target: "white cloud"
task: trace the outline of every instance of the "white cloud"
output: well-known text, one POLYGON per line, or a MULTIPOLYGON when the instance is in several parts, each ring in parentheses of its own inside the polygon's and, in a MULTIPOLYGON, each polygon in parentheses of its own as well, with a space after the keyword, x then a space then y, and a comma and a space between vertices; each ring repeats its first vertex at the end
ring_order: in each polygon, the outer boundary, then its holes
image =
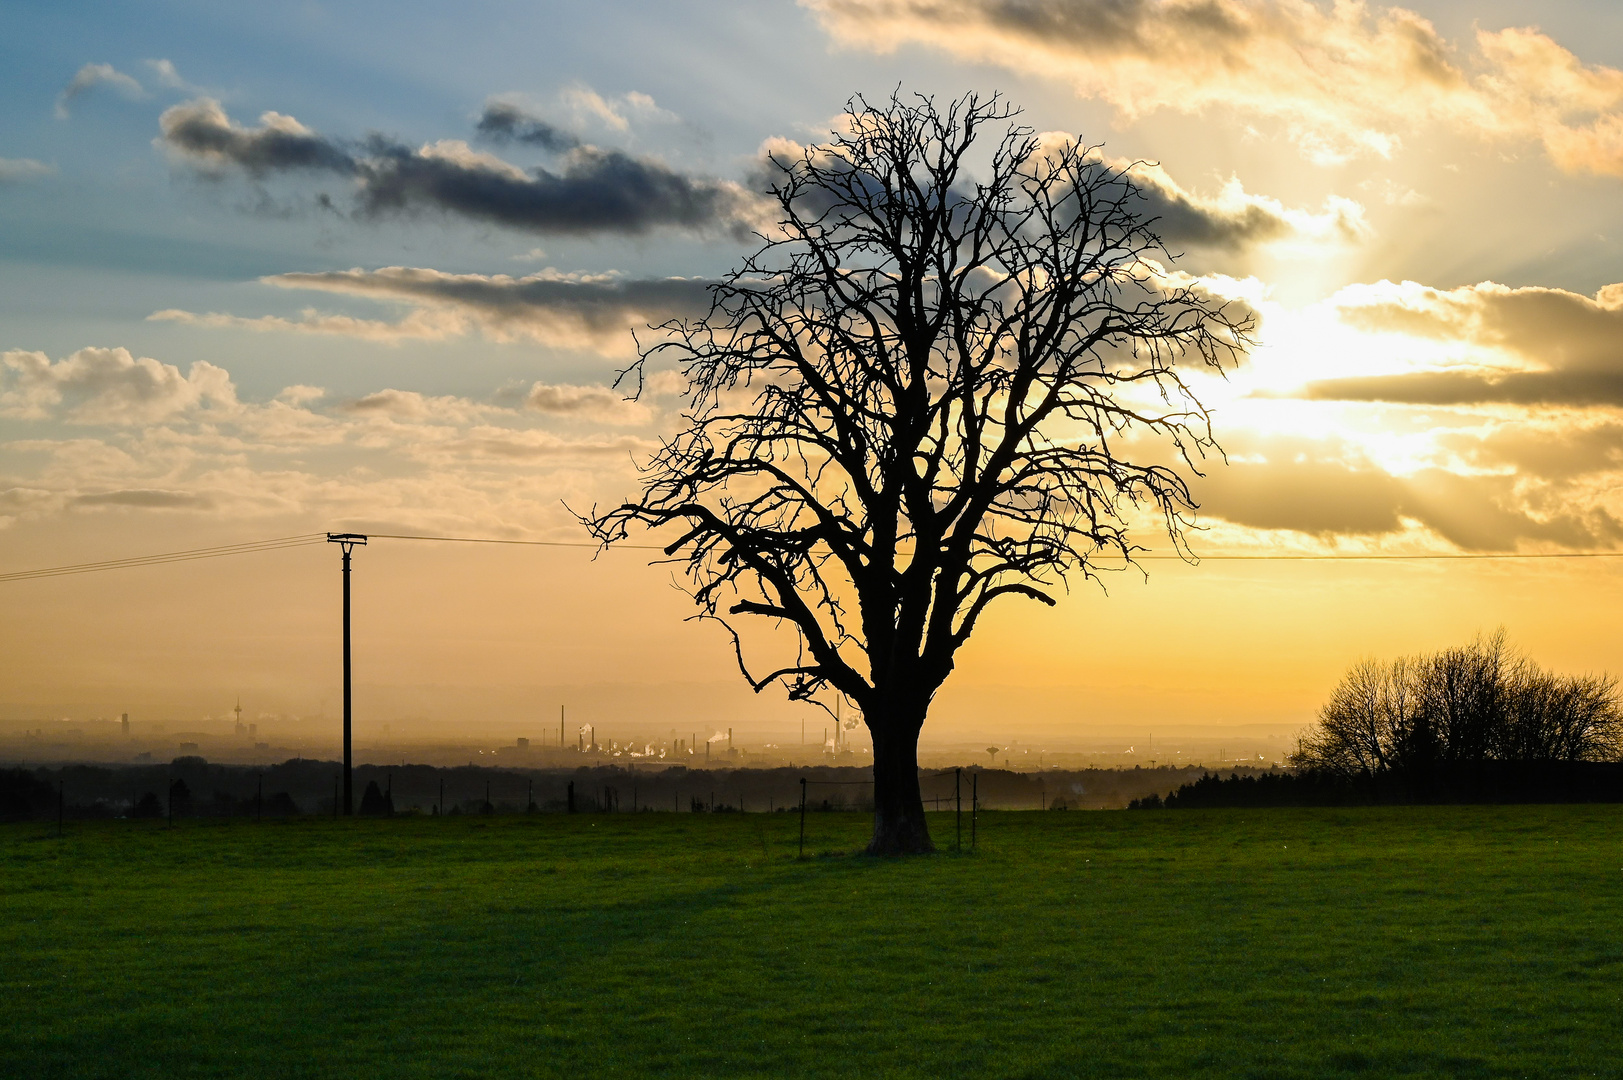
POLYGON ((624 392, 603 386, 555 385, 536 382, 525 397, 525 407, 536 412, 563 417, 584 419, 599 423, 646 424, 653 418, 652 410, 642 402, 626 400, 624 392))
POLYGON ((187 81, 180 75, 171 60, 161 59, 147 59, 145 62, 152 71, 155 79, 162 86, 188 93, 199 93, 200 89, 187 81))
POLYGON ((186 411, 205 408, 225 412, 237 408, 236 394, 226 370, 200 360, 184 376, 177 367, 149 358, 136 358, 125 348, 84 348, 55 363, 42 352, 11 351, 0 355, 0 415, 23 419, 45 419, 59 414, 76 423, 115 424, 146 424, 186 411))
POLYGON ((41 354, 16 351, 0 356, 0 414, 44 422, 94 420, 108 427, 89 436, 42 426, 40 437, 5 442, 0 469, 0 529, 21 518, 68 514, 208 513, 222 521, 297 516, 316 521, 386 520, 403 525, 513 534, 577 529, 558 502, 585 503, 622 494, 631 481, 631 460, 657 448, 654 438, 605 429, 578 435, 550 428, 580 418, 602 424, 629 417, 645 427, 647 406, 628 405, 603 387, 532 386, 538 408, 481 403, 464 397, 391 389, 333 402, 322 388, 294 384, 263 403, 237 401, 226 372, 211 365, 194 365, 191 374, 121 349, 90 349, 55 362, 41 354))
POLYGON ((60 94, 55 109, 56 116, 61 119, 70 117, 70 108, 74 102, 95 87, 103 85, 110 86, 128 99, 145 97, 145 91, 139 82, 131 76, 116 70, 112 65, 104 63, 86 63, 74 76, 60 94))
POLYGON ((165 321, 206 328, 342 336, 383 344, 394 344, 409 340, 442 340, 467 333, 472 321, 455 310, 417 309, 398 321, 374 320, 320 312, 307 307, 296 320, 278 316, 243 317, 219 312, 195 313, 177 309, 160 310, 146 317, 151 321, 165 321))
POLYGON ((57 170, 53 166, 28 158, 14 159, 0 158, 0 184, 26 181, 55 174, 57 170))

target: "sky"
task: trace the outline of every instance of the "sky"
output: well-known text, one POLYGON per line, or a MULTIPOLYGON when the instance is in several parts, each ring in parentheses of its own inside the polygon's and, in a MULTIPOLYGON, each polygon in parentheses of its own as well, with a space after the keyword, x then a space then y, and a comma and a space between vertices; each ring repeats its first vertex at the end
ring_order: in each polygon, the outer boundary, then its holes
MULTIPOLYGON (((635 491, 636 465, 673 428, 682 403, 670 378, 632 402, 610 384, 636 350, 632 329, 701 310, 705 285, 753 250, 764 148, 825 137, 853 95, 1003 93, 1032 128, 1096 143, 1152 194, 1176 269, 1258 312, 1257 348, 1227 379, 1199 382, 1227 457, 1205 465, 1194 551, 1206 556, 1592 554, 1623 550, 1623 8, 1591 2, 1358 4, 1275 0, 776 0, 761 3, 13 4, 0 52, 0 572, 332 531, 585 542, 573 512, 635 491)), ((1007 600, 980 629, 935 705, 926 737, 1054 740, 1175 725, 1304 725, 1352 661, 1456 645, 1501 625, 1531 657, 1559 671, 1620 671, 1623 559, 1403 560, 1208 558, 1194 565, 1162 560, 1072 588, 1054 610, 1007 600)), ((469 734, 557 714, 637 732, 792 729, 804 708, 747 691, 727 645, 644 551, 374 541, 355 555, 356 725, 434 723, 469 734)), ((238 557, 0 584, 0 716, 225 716, 239 696, 249 717, 332 716, 338 707, 338 552, 315 544, 238 557)))

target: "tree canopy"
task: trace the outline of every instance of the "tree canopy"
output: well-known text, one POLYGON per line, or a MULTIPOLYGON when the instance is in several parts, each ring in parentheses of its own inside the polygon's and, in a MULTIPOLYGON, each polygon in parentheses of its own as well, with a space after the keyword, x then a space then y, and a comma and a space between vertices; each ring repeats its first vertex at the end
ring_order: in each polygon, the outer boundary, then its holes
POLYGON ((1069 574, 1094 575, 1105 558, 1119 565, 1141 549, 1133 534, 1147 512, 1179 546, 1195 505, 1185 474, 1215 448, 1209 413, 1189 388, 1189 369, 1223 370, 1250 345, 1251 313, 1174 273, 1128 168, 1111 165, 1083 141, 1036 135, 1002 99, 966 96, 948 104, 897 94, 877 105, 855 97, 828 143, 777 150, 768 160, 780 222, 758 250, 715 287, 706 317, 670 323, 626 375, 639 381, 656 365, 675 363, 687 381, 686 425, 645 464, 640 495, 586 520, 601 541, 612 544, 640 525, 678 529, 666 550, 687 572, 700 616, 726 626, 741 669, 756 691, 777 684, 799 701, 839 693, 859 707, 875 748, 875 851, 929 850, 916 776, 916 743, 930 703, 989 605, 1006 596, 1052 603, 1069 574), (786 659, 757 668, 740 633, 739 616, 757 616, 791 628, 799 647, 786 659))

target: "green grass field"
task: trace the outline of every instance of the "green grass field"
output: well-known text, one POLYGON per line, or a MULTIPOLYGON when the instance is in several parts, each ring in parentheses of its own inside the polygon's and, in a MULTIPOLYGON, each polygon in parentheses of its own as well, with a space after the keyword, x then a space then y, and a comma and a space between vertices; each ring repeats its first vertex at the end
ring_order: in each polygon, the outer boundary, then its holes
MULTIPOLYGON (((891 861, 831 853, 860 848, 868 823, 856 815, 810 815, 812 858, 796 862, 792 815, 648 815, 253 822, 70 824, 63 840, 42 824, 0 827, 0 1075, 7 1077, 263 1076, 472 1077, 541 1076, 1093 1077, 1623 1076, 1623 806, 983 814, 978 853, 891 861)), ((951 817, 936 815, 932 828, 951 847, 951 817)))

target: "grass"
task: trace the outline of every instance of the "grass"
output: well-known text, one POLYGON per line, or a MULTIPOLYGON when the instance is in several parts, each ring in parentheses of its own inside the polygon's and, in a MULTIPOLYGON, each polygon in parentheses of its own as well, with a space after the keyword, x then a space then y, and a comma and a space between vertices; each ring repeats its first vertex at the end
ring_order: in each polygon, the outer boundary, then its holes
MULTIPOLYGON (((797 862, 792 815, 647 815, 265 822, 107 823, 0 827, 0 1075, 9 1077, 366 1076, 1070 1077, 1623 1076, 1623 806, 1526 806, 983 815, 978 853, 890 861, 826 853, 797 862)), ((857 815, 811 815, 811 851, 859 849, 868 825, 857 815)), ((941 814, 932 828, 951 845, 951 817, 941 814)))

